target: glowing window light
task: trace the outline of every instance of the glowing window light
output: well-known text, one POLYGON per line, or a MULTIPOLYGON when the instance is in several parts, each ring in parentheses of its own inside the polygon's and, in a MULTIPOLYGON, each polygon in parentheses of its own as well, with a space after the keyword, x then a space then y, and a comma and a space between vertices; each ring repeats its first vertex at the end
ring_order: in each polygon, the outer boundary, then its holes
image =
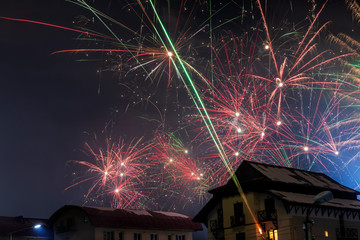
POLYGON ((269 235, 269 239, 272 240, 278 240, 278 230, 276 229, 272 230, 269 230, 268 235, 269 235))
POLYGON ((327 230, 324 231, 324 236, 327 237, 329 237, 329 234, 327 230))

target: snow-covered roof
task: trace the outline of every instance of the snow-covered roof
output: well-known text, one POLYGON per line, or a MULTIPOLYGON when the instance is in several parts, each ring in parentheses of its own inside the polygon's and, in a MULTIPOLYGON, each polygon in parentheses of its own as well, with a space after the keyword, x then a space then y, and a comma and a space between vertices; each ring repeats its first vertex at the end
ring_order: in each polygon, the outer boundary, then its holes
POLYGON ((270 180, 276 182, 281 182, 290 184, 305 185, 312 186, 320 188, 335 190, 346 192, 355 193, 356 191, 340 184, 334 180, 324 174, 302 170, 290 168, 276 166, 256 163, 252 162, 246 162, 251 166, 262 174, 270 180))
POLYGON ((193 222, 191 217, 183 214, 172 212, 141 210, 124 209, 106 208, 94 207, 76 206, 68 205, 63 207, 51 216, 50 222, 53 222, 65 212, 74 209, 79 209, 86 213, 93 226, 97 227, 120 228, 163 230, 171 230, 192 232, 193 231, 202 230, 201 224, 193 222))
MULTIPOLYGON (((312 204, 314 203, 314 199, 316 195, 312 195, 299 193, 288 192, 282 191, 273 190, 269 190, 270 194, 271 193, 277 197, 286 201, 294 203, 299 203, 312 204)), ((322 203, 321 206, 340 208, 353 209, 360 210, 360 202, 359 200, 355 200, 343 199, 334 198, 328 202, 322 203)))

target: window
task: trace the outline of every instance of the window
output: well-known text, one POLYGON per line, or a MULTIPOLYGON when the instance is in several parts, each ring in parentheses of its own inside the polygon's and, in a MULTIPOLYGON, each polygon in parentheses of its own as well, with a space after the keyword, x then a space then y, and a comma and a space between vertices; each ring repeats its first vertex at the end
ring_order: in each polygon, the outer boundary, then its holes
POLYGON ((272 240, 278 240, 278 230, 276 229, 274 230, 270 230, 268 231, 269 239, 272 240))
POLYGON ((274 212, 275 210, 275 203, 274 198, 267 198, 269 199, 265 199, 265 210, 269 212, 274 212))
POLYGON ((181 234, 177 234, 179 235, 176 235, 176 240, 185 240, 185 235, 181 234))
POLYGON ((243 209, 243 204, 242 202, 238 202, 234 204, 234 225, 236 225, 236 226, 244 224, 245 222, 244 214, 243 209))
POLYGON ((265 209, 266 219, 268 220, 273 219, 273 213, 275 213, 276 212, 275 207, 275 202, 274 198, 267 198, 269 199, 265 199, 265 209))
POLYGON ((66 225, 69 230, 73 230, 75 227, 75 221, 74 217, 68 217, 66 220, 66 225))
POLYGON ((112 231, 104 231, 104 238, 102 239, 107 240, 114 240, 114 232, 112 231))
POLYGON ((217 210, 218 225, 218 228, 222 228, 223 226, 223 209, 221 208, 217 210))
POLYGON ((245 232, 239 232, 241 233, 236 233, 236 240, 245 240, 245 232))
POLYGON ((141 233, 134 233, 134 240, 141 240, 141 233))
POLYGON ((329 235, 328 231, 326 229, 324 232, 324 236, 327 238, 329 235))
POLYGON ((119 232, 118 237, 119 240, 123 240, 123 233, 121 232, 119 232))
POLYGON ((158 238, 157 239, 157 234, 152 233, 150 236, 150 240, 157 240, 158 238))

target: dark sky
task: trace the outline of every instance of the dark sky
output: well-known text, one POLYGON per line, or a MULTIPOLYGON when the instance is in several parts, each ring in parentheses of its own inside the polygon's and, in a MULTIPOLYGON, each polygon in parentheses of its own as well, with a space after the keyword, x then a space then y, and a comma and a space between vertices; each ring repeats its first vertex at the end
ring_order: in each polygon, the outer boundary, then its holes
MULTIPOLYGON (((77 188, 64 191, 72 182, 72 170, 67 163, 72 160, 82 159, 83 155, 80 150, 93 132, 100 131, 113 112, 113 107, 119 104, 121 100, 116 90, 118 86, 115 79, 107 78, 112 75, 104 75, 100 77, 96 72, 101 63, 96 62, 80 62, 78 57, 71 54, 60 54, 50 55, 53 51, 81 47, 80 42, 75 40, 78 34, 72 32, 34 24, 11 21, 0 19, 0 77, 1 81, 0 108, 1 115, 0 120, 0 216, 18 216, 47 218, 56 210, 66 204, 83 204, 82 192, 77 188), (97 92, 101 81, 101 92, 97 92)), ((14 0, 10 1, 0 1, 0 16, 34 20, 71 27, 73 19, 85 10, 62 0, 51 1, 45 0, 14 0)), ((133 124, 119 127, 133 130, 137 128, 133 124)), ((334 2, 329 5, 334 7, 334 2)), ((328 14, 333 14, 332 9, 328 14)), ((335 22, 336 26, 342 25, 335 22)))
MULTIPOLYGON (((85 133, 98 124, 102 124, 112 104, 110 93, 104 94, 98 94, 99 77, 96 75, 97 65, 93 63, 76 62, 76 58, 68 54, 51 55, 55 50, 67 49, 77 47, 78 43, 74 39, 78 34, 34 24, 0 20, 0 51, 2 55, 0 62, 1 82, 0 107, 1 111, 0 130, 0 159, 1 163, 0 174, 0 187, 1 191, 0 214, 4 216, 49 217, 51 213, 65 204, 82 204, 81 197, 75 190, 63 191, 71 182, 71 170, 66 166, 66 162, 80 157, 78 149, 83 147, 85 133)), ((28 0, 0 1, 0 16, 28 19, 66 26, 72 26, 72 21, 79 11, 73 4, 60 0, 55 1, 28 0)))

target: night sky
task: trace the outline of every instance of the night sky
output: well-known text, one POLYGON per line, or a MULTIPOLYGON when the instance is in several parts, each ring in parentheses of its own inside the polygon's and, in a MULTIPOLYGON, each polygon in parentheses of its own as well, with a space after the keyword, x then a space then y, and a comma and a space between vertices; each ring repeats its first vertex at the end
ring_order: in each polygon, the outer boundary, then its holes
MULTIPOLYGON (((110 72, 99 75, 97 71, 103 63, 96 61, 77 61, 84 58, 75 54, 50 54, 59 50, 85 47, 75 38, 79 35, 74 32, 33 24, 0 19, 0 65, 1 83, 0 106, 1 115, 0 120, 0 194, 0 216, 18 216, 47 218, 59 208, 68 204, 83 204, 83 193, 87 190, 81 187, 64 190, 73 183, 73 170, 71 161, 84 159, 83 149, 84 143, 103 130, 109 120, 117 113, 117 131, 126 137, 140 136, 147 127, 136 117, 141 109, 132 110, 122 115, 129 101, 120 94, 121 88, 118 84, 118 76, 110 72)), ((27 19, 65 26, 72 28, 74 17, 89 12, 71 3, 60 0, 53 1, 43 0, 13 0, 0 2, 0 16, 27 19)), ((324 16, 328 17, 337 12, 332 28, 335 32, 339 29, 350 32, 352 28, 352 23, 344 25, 337 11, 339 1, 330 1, 324 16)), ((304 10, 293 1, 295 9, 304 10)), ((352 18, 348 11, 346 21, 352 18)), ((113 6, 110 0, 107 6, 113 6)), ((344 12, 344 4, 340 3, 344 12)))
MULTIPOLYGON (((66 163, 79 157, 79 149, 84 145, 84 134, 94 127, 102 126, 110 108, 113 104, 114 92, 98 94, 99 79, 96 74, 97 64, 77 62, 75 58, 68 54, 50 55, 56 50, 72 48, 79 45, 74 39, 78 34, 33 24, 14 22, 4 20, 0 21, 1 34, 0 41, 2 57, 0 66, 2 87, 1 94, 1 164, 1 197, 0 211, 2 216, 48 217, 56 210, 66 204, 81 204, 82 200, 75 190, 64 191, 71 183, 71 170, 66 163)), ((2 1, 0 5, 1 16, 29 19, 67 26, 71 26, 75 16, 79 14, 79 10, 70 3, 63 1, 20 0, 6 3, 2 1)))

